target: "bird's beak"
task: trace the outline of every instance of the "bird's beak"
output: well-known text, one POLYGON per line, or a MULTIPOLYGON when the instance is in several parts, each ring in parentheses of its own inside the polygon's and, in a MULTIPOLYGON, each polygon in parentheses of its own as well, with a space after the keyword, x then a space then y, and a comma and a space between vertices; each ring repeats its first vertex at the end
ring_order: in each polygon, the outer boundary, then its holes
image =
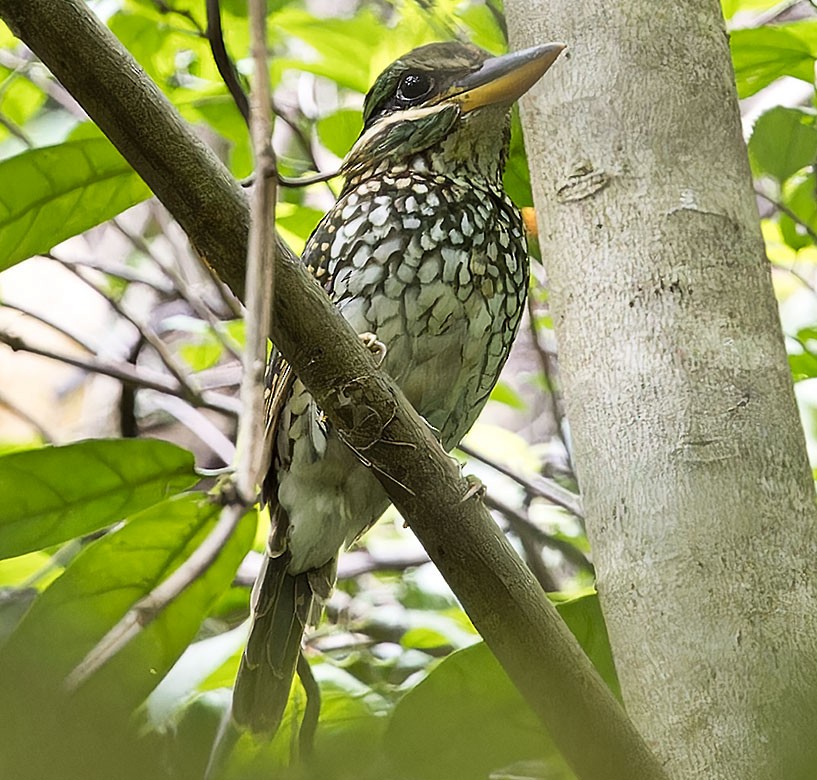
POLYGON ((548 43, 486 60, 478 70, 468 75, 455 85, 455 93, 448 98, 459 104, 464 114, 482 107, 495 104, 511 104, 523 94, 540 79, 566 47, 564 43, 548 43))

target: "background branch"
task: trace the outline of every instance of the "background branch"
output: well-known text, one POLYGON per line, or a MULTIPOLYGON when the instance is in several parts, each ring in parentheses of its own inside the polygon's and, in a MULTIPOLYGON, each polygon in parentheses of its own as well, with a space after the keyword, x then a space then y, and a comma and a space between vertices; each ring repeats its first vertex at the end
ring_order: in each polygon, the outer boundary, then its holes
POLYGON ((250 125, 250 104, 242 86, 236 66, 226 50, 223 33, 219 0, 206 0, 207 26, 206 34, 216 66, 235 103, 237 108, 247 124, 250 125))

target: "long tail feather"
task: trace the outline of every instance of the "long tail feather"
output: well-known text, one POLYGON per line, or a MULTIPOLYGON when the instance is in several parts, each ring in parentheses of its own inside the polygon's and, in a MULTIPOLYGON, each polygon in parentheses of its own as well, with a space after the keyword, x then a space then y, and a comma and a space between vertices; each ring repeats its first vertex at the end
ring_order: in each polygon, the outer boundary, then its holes
POLYGON ((287 571, 290 556, 286 553, 278 557, 268 558, 253 595, 254 621, 247 647, 242 658, 233 694, 233 718, 238 725, 255 733, 271 736, 276 732, 281 722, 294 676, 304 630, 313 601, 312 589, 306 574, 291 575, 287 571))

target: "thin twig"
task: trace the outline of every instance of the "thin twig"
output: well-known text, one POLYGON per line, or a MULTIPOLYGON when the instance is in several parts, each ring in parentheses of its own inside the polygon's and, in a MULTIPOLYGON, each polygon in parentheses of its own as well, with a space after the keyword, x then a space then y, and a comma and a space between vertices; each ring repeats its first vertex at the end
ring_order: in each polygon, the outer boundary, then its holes
POLYGON ((146 323, 141 321, 127 311, 119 300, 113 295, 109 293, 87 276, 84 269, 81 265, 62 260, 52 254, 45 255, 58 262, 106 300, 113 310, 135 328, 158 355, 161 361, 178 383, 183 392, 183 397, 194 403, 201 397, 200 389, 191 381, 189 369, 181 364, 154 330, 146 323))
MULTIPOLYGON (((337 580, 341 581, 355 578, 365 574, 380 572, 401 572, 407 569, 421 566, 430 562, 428 555, 423 549, 409 554, 389 555, 367 549, 344 552, 338 559, 337 580)), ((245 557, 240 566, 233 583, 236 587, 251 587, 263 567, 264 554, 251 550, 245 557)))
POLYGON ((794 268, 790 266, 786 267, 786 266, 779 265, 775 267, 783 272, 788 273, 813 295, 817 298, 817 286, 811 282, 802 274, 794 268))
POLYGON ((545 349, 540 340, 541 336, 533 303, 532 295, 528 295, 527 300, 528 317, 532 344, 546 382, 550 401, 551 412, 558 436, 562 443, 571 473, 573 472, 571 455, 564 429, 564 416, 562 412, 559 396, 556 388, 554 359, 550 352, 545 349))
POLYGON ((581 497, 553 481, 539 475, 529 476, 518 474, 506 466, 480 453, 468 446, 462 443, 457 447, 465 454, 487 465, 516 482, 532 495, 543 498, 567 510, 579 518, 584 518, 584 513, 581 501, 581 497))
POLYGON ((0 113, 0 124, 8 130, 8 132, 19 140, 29 149, 35 146, 33 142, 21 128, 2 113, 0 113))
POLYGON ((13 303, 3 300, 0 303, 0 307, 3 308, 16 311, 46 326, 59 333, 84 350, 92 354, 96 353, 96 348, 91 345, 78 335, 70 331, 63 325, 51 319, 45 315, 37 313, 20 304, 13 303))
POLYGON ((236 446, 236 486, 239 496, 248 503, 254 503, 268 458, 265 424, 264 384, 268 338, 271 330, 274 283, 273 271, 275 260, 275 208, 277 192, 277 166, 271 143, 273 117, 267 52, 265 0, 250 0, 249 7, 252 56, 254 65, 251 92, 250 126, 255 160, 256 183, 250 197, 250 228, 246 274, 246 337, 240 395, 242 410, 236 446))
MULTIPOLYGON (((82 358, 29 344, 19 337, 0 329, 0 343, 4 343, 15 351, 22 351, 56 360, 88 372, 108 376, 135 387, 149 389, 187 400, 183 388, 160 372, 125 364, 108 363, 96 357, 82 358)), ((232 416, 238 415, 239 404, 234 398, 206 390, 193 400, 197 406, 214 410, 232 416)))
POLYGON ((197 578, 209 569, 232 534, 246 511, 242 505, 229 505, 223 510, 217 523, 202 543, 181 566, 146 596, 137 602, 126 614, 100 641, 71 672, 65 680, 65 686, 68 691, 74 691, 148 625, 197 578))
MULTIPOLYGON (((206 0, 207 22, 206 36, 209 42, 215 64, 239 112, 249 127, 250 123, 250 108, 249 101, 241 83, 240 75, 232 59, 226 49, 221 22, 220 5, 219 0, 206 0)), ((292 178, 286 177, 275 171, 275 175, 280 186, 294 188, 327 181, 337 175, 336 173, 322 173, 318 171, 317 161, 309 139, 295 121, 291 119, 275 105, 270 103, 272 112, 288 126, 305 151, 317 173, 306 177, 292 178)))
POLYGON ((155 6, 161 14, 175 15, 185 19, 190 22, 200 37, 206 37, 206 32, 198 21, 189 10, 170 7, 164 0, 153 0, 155 6))
POLYGON ((234 482, 236 493, 223 508, 218 523, 205 540, 177 570, 136 604, 69 675, 65 684, 72 691, 102 666, 152 621, 193 582, 210 567, 234 531, 245 512, 255 501, 263 463, 264 374, 267 338, 270 328, 272 292, 272 269, 274 246, 275 161, 269 144, 271 115, 266 57, 266 3, 262 0, 254 0, 249 4, 256 71, 253 86, 253 106, 251 120, 259 183, 254 192, 247 266, 247 339, 241 388, 242 413, 240 417, 234 482))
POLYGON ((186 236, 181 240, 176 240, 179 225, 169 214, 163 204, 156 201, 150 201, 151 213, 158 224, 164 237, 171 245, 180 264, 184 260, 191 260, 197 272, 203 272, 202 276, 212 287, 218 297, 224 304, 226 310, 236 319, 243 318, 244 310, 240 302, 232 292, 218 276, 214 274, 207 264, 202 262, 200 257, 192 257, 190 250, 190 245, 186 236))
POLYGON ((752 21, 751 27, 760 27, 772 24, 781 16, 801 1, 799 0, 784 0, 767 11, 758 14, 752 21))
POLYGON ((499 512, 506 517, 515 530, 520 527, 524 527, 524 532, 535 539, 538 544, 558 551, 571 563, 579 569, 592 572, 593 566, 584 553, 569 542, 547 533, 537 526, 527 517, 512 507, 497 499, 489 494, 484 495, 483 501, 490 508, 499 512))
POLYGON ((10 51, 11 50, 0 50, 0 65, 16 72, 36 87, 41 90, 76 119, 87 121, 86 113, 69 92, 56 80, 43 73, 42 69, 34 67, 38 62, 17 56, 10 51))
POLYGON ((166 297, 173 295, 176 291, 173 286, 160 279, 154 279, 132 268, 120 265, 116 265, 86 258, 77 262, 58 258, 58 262, 75 267, 84 267, 124 281, 143 285, 153 290, 161 296, 166 297))
POLYGON ((221 21, 220 5, 219 0, 206 0, 207 27, 206 34, 217 69, 229 91, 239 112, 247 124, 250 125, 250 108, 247 96, 243 89, 237 69, 226 49, 221 21))
POLYGON ((792 220, 803 229, 812 241, 817 245, 817 232, 807 223, 787 206, 783 203, 768 195, 758 188, 756 186, 754 190, 756 195, 762 198, 792 220))
POLYGON ((133 233, 117 219, 113 219, 113 225, 122 235, 130 241, 135 248, 151 260, 173 283, 175 289, 184 299, 199 318, 209 324, 213 333, 223 347, 235 357, 240 359, 241 355, 240 345, 224 331, 223 323, 187 281, 182 274, 159 257, 142 237, 133 233))
MULTIPOLYGON (((312 174, 295 178, 291 178, 278 174, 277 179, 280 186, 288 188, 296 188, 308 186, 314 184, 327 182, 339 175, 339 171, 333 171, 329 172, 312 174)), ((335 194, 333 191, 333 198, 335 194)))
POLYGON ((192 407, 183 400, 177 397, 164 394, 157 401, 158 406, 164 411, 171 415, 206 445, 225 463, 231 463, 235 455, 235 447, 231 440, 210 420, 198 410, 192 407))
MULTIPOLYGON (((339 175, 339 171, 321 172, 311 140, 295 119, 287 115, 274 101, 272 107, 274 114, 285 123, 306 154, 312 169, 317 173, 292 178, 286 177, 278 173, 277 178, 279 185, 288 188, 295 188, 302 187, 317 183, 324 183, 339 175)), ((335 194, 327 184, 327 187, 334 198, 335 194)))

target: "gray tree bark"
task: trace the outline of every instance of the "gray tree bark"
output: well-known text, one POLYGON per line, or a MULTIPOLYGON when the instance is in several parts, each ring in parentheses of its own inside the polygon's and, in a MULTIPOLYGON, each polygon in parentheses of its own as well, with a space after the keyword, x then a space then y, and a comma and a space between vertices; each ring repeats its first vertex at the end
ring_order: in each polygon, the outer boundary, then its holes
POLYGON ((743 780, 813 778, 817 772, 817 599, 814 577, 817 542, 814 491, 797 412, 750 181, 727 40, 717 0, 659 3, 649 0, 559 0, 505 0, 513 49, 553 39, 567 42, 570 54, 522 103, 522 118, 533 176, 542 251, 548 270, 565 395, 601 596, 627 709, 672 778, 743 780))

